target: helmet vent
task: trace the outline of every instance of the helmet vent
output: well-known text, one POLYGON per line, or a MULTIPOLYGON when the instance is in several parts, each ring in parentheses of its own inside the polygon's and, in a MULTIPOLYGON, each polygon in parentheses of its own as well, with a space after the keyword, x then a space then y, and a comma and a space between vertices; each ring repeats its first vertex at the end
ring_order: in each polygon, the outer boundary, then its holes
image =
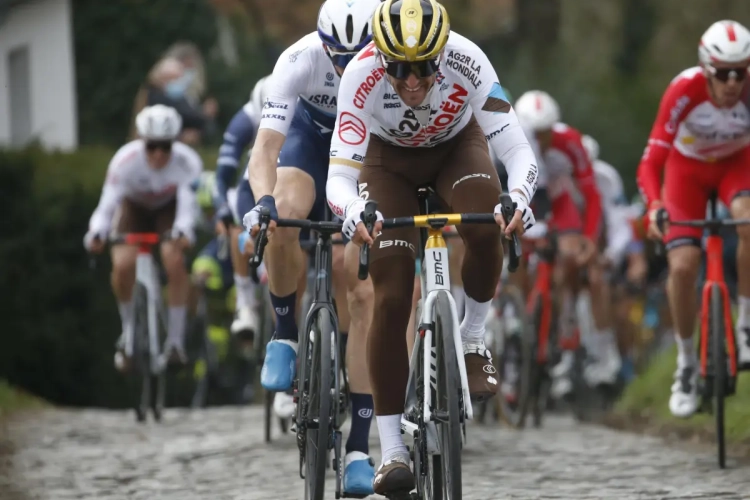
POLYGON ((351 44, 353 43, 353 18, 351 14, 350 13, 347 17, 346 28, 346 32, 348 43, 351 44))
POLYGON ((719 47, 715 44, 712 45, 713 49, 719 53, 723 53, 719 47))
POLYGON ((336 42, 336 43, 341 44, 341 39, 336 29, 336 25, 332 25, 332 33, 333 37, 336 42))
POLYGON ((368 33, 369 21, 367 22, 363 28, 361 36, 358 42, 359 43, 363 42, 368 36, 368 33))

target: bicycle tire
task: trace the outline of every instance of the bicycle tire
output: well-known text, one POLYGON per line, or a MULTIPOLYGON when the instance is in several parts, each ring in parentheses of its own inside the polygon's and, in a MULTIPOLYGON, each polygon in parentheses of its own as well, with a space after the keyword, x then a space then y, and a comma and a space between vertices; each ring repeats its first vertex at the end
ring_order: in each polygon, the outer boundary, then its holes
POLYGON ((271 425, 273 416, 272 405, 273 405, 274 393, 270 391, 264 389, 264 434, 266 443, 270 443, 272 440, 272 427, 271 425))
POLYGON ((137 422, 146 422, 151 399, 149 355, 148 346, 148 296, 146 288, 140 283, 136 283, 133 293, 134 311, 134 318, 132 350, 133 407, 135 411, 137 422))
POLYGON ((500 311, 505 311, 505 305, 510 303, 520 325, 520 329, 515 335, 509 336, 504 330, 502 334, 506 336, 503 341, 504 345, 502 355, 497 355, 498 361, 496 368, 502 380, 505 375, 505 363, 507 362, 508 346, 512 345, 516 349, 519 356, 519 370, 517 384, 517 400, 513 406, 502 394, 496 398, 499 414, 507 424, 516 429, 521 429, 525 427, 525 423, 528 412, 526 401, 529 397, 529 393, 533 367, 533 340, 530 334, 529 322, 525 312, 525 304, 520 290, 514 286, 508 286, 503 289, 497 302, 500 311))
POLYGON ((207 321, 204 315, 199 313, 193 320, 193 330, 199 337, 201 341, 200 347, 198 353, 198 358, 194 364, 202 365, 202 373, 196 383, 196 387, 191 402, 191 408, 196 409, 205 408, 207 405, 210 380, 209 374, 211 370, 208 353, 208 343, 209 341, 207 327, 207 321))
POLYGON ((726 394, 728 367, 725 341, 726 337, 724 318, 724 307, 722 291, 718 285, 713 285, 711 289, 709 317, 709 340, 711 348, 711 356, 713 383, 713 410, 716 427, 717 455, 719 467, 723 469, 726 464, 725 433, 724 420, 725 410, 724 406, 726 394))
POLYGON ((441 453, 439 462, 442 467, 442 485, 446 500, 457 500, 462 498, 462 476, 461 461, 462 435, 460 398, 462 393, 461 381, 458 368, 457 353, 454 341, 453 318, 443 316, 445 311, 449 311, 451 307, 447 292, 439 292, 435 302, 435 336, 437 349, 436 364, 441 368, 437 375, 435 412, 447 415, 447 420, 438 421, 438 437, 441 453))
MULTIPOLYGON (((306 500, 323 500, 325 492, 325 470, 328 463, 330 430, 331 422, 331 354, 331 335, 334 323, 328 310, 323 307, 317 311, 312 323, 312 329, 314 333, 314 340, 306 344, 312 349, 310 361, 307 414, 304 419, 306 423, 305 466, 305 494, 306 500)), ((309 330, 302 334, 309 335, 309 330)))
MULTIPOLYGON (((528 395, 524 403, 523 413, 526 414, 531 410, 532 418, 532 423, 535 428, 541 428, 544 414, 547 405, 548 383, 546 379, 546 372, 547 366, 539 363, 537 355, 539 347, 539 340, 541 336, 539 331, 543 305, 541 295, 537 295, 534 300, 533 312, 530 317, 529 326, 529 349, 531 353, 531 360, 529 372, 529 378, 528 395)), ((548 334, 548 343, 547 347, 549 360, 550 337, 548 334)))

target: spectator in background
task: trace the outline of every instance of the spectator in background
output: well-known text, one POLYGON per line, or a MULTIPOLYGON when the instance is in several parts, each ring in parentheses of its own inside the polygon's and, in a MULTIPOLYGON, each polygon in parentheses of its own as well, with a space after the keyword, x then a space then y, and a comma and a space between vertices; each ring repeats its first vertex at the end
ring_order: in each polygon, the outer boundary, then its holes
POLYGON ((218 104, 215 98, 209 96, 204 99, 207 88, 205 63, 200 51, 196 45, 190 42, 181 41, 174 44, 166 51, 163 57, 168 58, 174 58, 178 60, 183 64, 185 73, 191 80, 185 92, 185 99, 196 109, 202 109, 205 115, 209 118, 204 129, 204 137, 216 134, 216 125, 214 121, 218 111, 218 104))
MULTIPOLYGON (((191 104, 186 97, 186 92, 195 77, 195 73, 187 72, 184 64, 174 57, 166 57, 157 62, 149 73, 146 81, 137 94, 134 109, 134 116, 144 107, 157 104, 161 104, 175 108, 182 117, 183 127, 179 140, 190 145, 200 144, 205 132, 210 131, 211 111, 215 117, 216 109, 209 106, 207 111, 191 104)), ((131 127, 131 137, 135 137, 135 130, 131 127)))

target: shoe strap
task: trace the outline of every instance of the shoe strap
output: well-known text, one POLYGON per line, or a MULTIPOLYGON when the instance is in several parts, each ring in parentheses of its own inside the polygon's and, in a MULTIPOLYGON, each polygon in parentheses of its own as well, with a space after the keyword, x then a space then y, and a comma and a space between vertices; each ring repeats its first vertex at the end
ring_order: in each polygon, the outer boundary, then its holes
POLYGON ((492 356, 490 350, 486 348, 484 344, 464 344, 463 349, 464 355, 473 354, 477 354, 490 361, 492 361, 492 356))

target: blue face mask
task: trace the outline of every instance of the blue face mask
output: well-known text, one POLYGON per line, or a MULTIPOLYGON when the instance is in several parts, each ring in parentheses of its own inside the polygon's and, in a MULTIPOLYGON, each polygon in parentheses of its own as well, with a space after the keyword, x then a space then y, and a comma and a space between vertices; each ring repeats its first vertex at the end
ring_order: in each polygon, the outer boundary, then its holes
POLYGON ((186 70, 182 76, 166 84, 165 91, 171 98, 179 98, 183 96, 192 82, 195 76, 195 70, 186 70))

